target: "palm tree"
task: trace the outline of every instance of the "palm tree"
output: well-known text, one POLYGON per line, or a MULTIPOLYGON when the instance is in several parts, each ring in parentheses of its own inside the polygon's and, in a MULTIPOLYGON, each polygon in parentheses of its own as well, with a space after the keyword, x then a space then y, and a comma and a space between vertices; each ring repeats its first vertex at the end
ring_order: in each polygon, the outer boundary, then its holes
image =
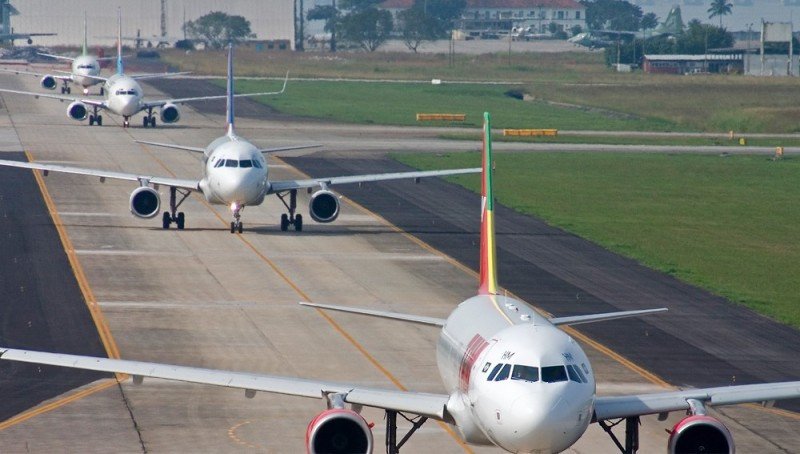
POLYGON ((720 28, 722 28, 722 18, 724 15, 728 15, 732 13, 732 7, 733 5, 725 0, 712 0, 711 5, 707 11, 709 14, 709 19, 719 16, 720 28))

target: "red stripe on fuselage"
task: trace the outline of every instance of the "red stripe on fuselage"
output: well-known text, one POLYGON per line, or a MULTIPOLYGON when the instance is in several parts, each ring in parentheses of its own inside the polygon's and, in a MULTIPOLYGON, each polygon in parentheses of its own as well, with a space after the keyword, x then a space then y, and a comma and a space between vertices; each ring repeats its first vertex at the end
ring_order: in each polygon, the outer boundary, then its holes
POLYGON ((459 372, 460 380, 460 389, 465 392, 467 391, 471 375, 472 367, 482 352, 489 344, 483 337, 478 334, 476 334, 469 343, 462 358, 459 372))

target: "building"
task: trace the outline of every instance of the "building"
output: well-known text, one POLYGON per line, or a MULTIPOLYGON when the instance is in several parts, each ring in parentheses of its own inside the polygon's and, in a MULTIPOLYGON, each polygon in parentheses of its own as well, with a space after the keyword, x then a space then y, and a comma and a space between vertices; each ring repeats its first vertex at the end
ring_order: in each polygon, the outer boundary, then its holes
POLYGON ((744 66, 743 53, 693 55, 644 55, 643 69, 647 73, 674 74, 731 73, 744 73, 744 66))
MULTIPOLYGON (((523 30, 532 35, 550 35, 551 23, 559 30, 568 31, 575 26, 580 26, 582 30, 586 29, 585 15, 586 11, 585 7, 575 0, 467 0, 467 6, 460 19, 456 23, 455 28, 467 36, 495 37, 499 34, 507 34, 513 31, 523 30)), ((380 5, 392 13, 396 23, 398 23, 398 13, 413 6, 414 0, 388 0, 380 5)))

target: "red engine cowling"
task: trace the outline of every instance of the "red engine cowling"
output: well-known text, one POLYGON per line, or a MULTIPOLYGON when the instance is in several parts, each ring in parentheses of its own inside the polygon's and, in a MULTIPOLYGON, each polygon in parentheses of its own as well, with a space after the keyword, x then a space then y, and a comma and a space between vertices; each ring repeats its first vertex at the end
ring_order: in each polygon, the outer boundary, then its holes
POLYGON ((728 429, 722 422, 710 416, 704 415, 693 415, 685 418, 676 424, 671 433, 668 443, 668 453, 674 454, 695 453, 718 453, 731 454, 735 452, 734 442, 728 429))
POLYGON ((315 417, 308 425, 306 439, 307 452, 311 454, 348 453, 372 453, 373 445, 373 439, 371 428, 361 415, 351 410, 335 408, 324 411, 315 417))

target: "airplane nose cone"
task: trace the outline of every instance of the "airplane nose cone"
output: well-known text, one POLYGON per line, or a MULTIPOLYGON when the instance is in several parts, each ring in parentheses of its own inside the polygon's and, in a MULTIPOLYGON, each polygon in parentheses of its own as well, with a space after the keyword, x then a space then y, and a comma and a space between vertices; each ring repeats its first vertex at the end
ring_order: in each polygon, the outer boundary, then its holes
POLYGON ((547 395, 536 394, 522 396, 515 400, 510 409, 510 416, 507 420, 505 433, 508 441, 508 446, 503 446, 507 449, 512 447, 514 452, 549 452, 563 435, 563 427, 564 421, 563 408, 564 402, 562 398, 557 396, 554 398, 547 395))
POLYGON ((249 204, 258 198, 260 189, 258 183, 253 174, 254 172, 241 169, 229 169, 231 170, 218 178, 215 190, 220 198, 227 204, 234 203, 241 205, 249 204))

